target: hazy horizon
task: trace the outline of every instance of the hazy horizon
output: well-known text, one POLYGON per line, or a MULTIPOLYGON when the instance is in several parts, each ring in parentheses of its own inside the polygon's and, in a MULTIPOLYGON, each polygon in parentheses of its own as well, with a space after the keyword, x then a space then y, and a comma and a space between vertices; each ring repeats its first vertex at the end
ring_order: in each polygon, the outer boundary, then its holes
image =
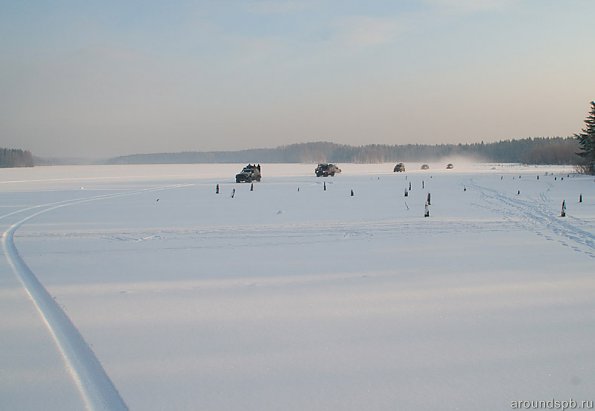
POLYGON ((550 1, 526 0, 418 0, 361 2, 329 0, 184 1, 173 4, 151 1, 121 3, 110 0, 93 5, 66 0, 58 2, 2 3, 0 13, 0 146, 30 150, 35 156, 101 158, 140 153, 195 151, 232 151, 253 148, 270 148, 302 142, 325 141, 349 145, 471 143, 535 137, 567 137, 581 130, 590 102, 595 99, 595 56, 590 51, 595 32, 595 2, 587 0, 550 1))

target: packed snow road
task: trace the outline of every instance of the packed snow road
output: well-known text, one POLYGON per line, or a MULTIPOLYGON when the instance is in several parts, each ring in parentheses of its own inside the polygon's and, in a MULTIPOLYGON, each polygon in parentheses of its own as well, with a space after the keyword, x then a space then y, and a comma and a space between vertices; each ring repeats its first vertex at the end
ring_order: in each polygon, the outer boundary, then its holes
POLYGON ((263 165, 263 180, 253 186, 233 182, 238 165, 75 167, 0 170, 0 223, 5 234, 0 280, 0 409, 99 409, 105 404, 141 409, 278 410, 509 409, 513 401, 560 399, 592 400, 595 377, 594 323, 595 181, 562 168, 503 165, 456 165, 453 171, 431 163, 430 170, 392 173, 392 165, 342 165, 343 173, 333 178, 315 178, 312 165, 263 165), (88 391, 111 385, 119 400, 88 391), (40 281, 31 285, 21 277, 29 274, 40 281), (566 217, 559 217, 562 201, 567 206, 566 217), (429 217, 423 217, 429 193, 429 217), (77 370, 74 362, 92 371, 77 370))

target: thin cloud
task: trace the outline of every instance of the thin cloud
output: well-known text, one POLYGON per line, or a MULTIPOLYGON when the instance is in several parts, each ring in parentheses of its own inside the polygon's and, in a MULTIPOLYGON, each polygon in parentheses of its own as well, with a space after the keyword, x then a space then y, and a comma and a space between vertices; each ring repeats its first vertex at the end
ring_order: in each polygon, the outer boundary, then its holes
POLYGON ((259 0, 248 5, 248 10, 253 13, 258 14, 284 14, 303 11, 311 7, 312 3, 308 1, 290 0, 281 1, 267 0, 259 0))
POLYGON ((383 45, 395 41, 398 37, 406 28, 400 19, 392 18, 383 18, 363 16, 356 16, 354 17, 344 18, 335 23, 335 27, 334 40, 348 46, 363 47, 383 45))
POLYGON ((480 12, 496 10, 507 8, 517 2, 519 0, 421 0, 427 5, 449 11, 470 12, 480 12))

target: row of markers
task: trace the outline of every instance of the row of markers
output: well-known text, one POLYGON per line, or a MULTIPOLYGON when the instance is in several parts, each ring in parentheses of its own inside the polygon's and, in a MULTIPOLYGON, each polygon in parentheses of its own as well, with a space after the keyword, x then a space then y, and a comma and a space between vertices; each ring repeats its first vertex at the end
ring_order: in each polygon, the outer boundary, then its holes
MULTIPOLYGON (((431 195, 432 194, 428 193, 424 211, 424 217, 430 217, 429 208, 431 204, 431 195)), ((561 210, 560 217, 566 217, 566 207, 565 200, 563 200, 561 210)), ((409 183, 409 190, 405 189, 404 196, 407 197, 409 192, 411 189, 411 183, 409 183)), ((216 186, 216 194, 220 194, 220 187, 218 183, 216 186)), ((583 197, 581 193, 579 196, 579 203, 583 203, 583 197)), ((231 198, 235 198, 235 187, 232 190, 231 198)), ((350 196, 354 197, 354 191, 355 190, 351 189, 350 196)), ((323 190, 326 191, 326 181, 323 184, 323 190)), ((251 183, 250 191, 254 191, 253 183, 251 183)), ((424 183, 422 180, 422 188, 424 187, 424 183)), ((520 195, 520 190, 516 193, 520 195)), ((299 192, 299 186, 298 189, 299 192)), ((466 192, 466 186, 465 189, 466 192)))

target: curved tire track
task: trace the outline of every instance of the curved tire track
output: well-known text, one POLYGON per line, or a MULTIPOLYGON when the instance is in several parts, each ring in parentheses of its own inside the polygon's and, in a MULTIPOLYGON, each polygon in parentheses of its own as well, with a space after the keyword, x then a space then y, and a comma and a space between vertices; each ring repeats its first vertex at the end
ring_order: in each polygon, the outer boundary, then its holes
MULTIPOLYGON (((507 210, 499 210, 508 216, 515 216, 523 220, 530 229, 538 234, 543 236, 547 239, 552 239, 551 235, 557 236, 560 243, 571 248, 575 251, 585 254, 591 258, 595 258, 595 235, 572 224, 554 214, 542 204, 509 197, 497 190, 481 186, 472 181, 468 185, 480 191, 481 195, 488 199, 507 206, 507 210), (545 229, 549 231, 550 235, 544 233, 545 229)), ((547 196, 542 193, 540 196, 543 204, 547 200, 547 196)))
POLYGON ((11 226, 4 232, 2 237, 3 249, 9 264, 31 298, 54 339, 63 357, 67 367, 82 397, 87 409, 92 410, 128 410, 128 407, 92 350, 71 320, 48 292, 22 258, 14 242, 14 235, 20 226, 41 214, 60 208, 96 201, 140 194, 152 191, 158 191, 182 187, 182 185, 176 185, 124 193, 110 194, 81 199, 69 200, 38 206, 30 207, 2 216, 1 218, 42 207, 43 209, 27 216, 11 226))

